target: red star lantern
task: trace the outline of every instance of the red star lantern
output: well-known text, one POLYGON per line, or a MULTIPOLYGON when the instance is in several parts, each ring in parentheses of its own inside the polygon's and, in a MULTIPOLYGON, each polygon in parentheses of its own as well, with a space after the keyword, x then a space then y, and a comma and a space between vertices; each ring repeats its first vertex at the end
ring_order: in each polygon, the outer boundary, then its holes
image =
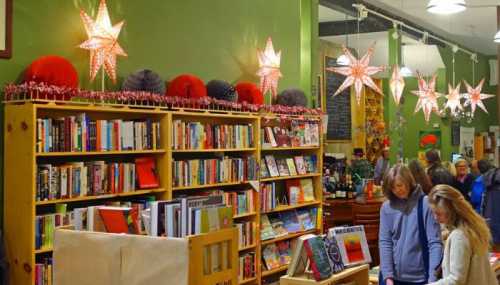
POLYGON ((347 77, 342 84, 337 90, 334 95, 335 96, 352 85, 354 85, 356 97, 358 105, 360 104, 362 88, 364 84, 383 96, 381 89, 373 82, 371 76, 385 69, 383 66, 377 67, 369 66, 369 62, 374 50, 373 45, 368 50, 366 54, 359 60, 353 56, 351 52, 344 46, 342 46, 344 53, 349 59, 349 65, 344 67, 335 67, 327 68, 326 70, 335 72, 343 75, 347 77))
POLYGON ((85 27, 88 37, 88 39, 79 46, 80 48, 90 50, 90 76, 92 82, 95 78, 97 73, 102 66, 114 83, 116 83, 116 55, 128 56, 118 43, 117 39, 124 23, 124 20, 113 26, 112 27, 106 4, 104 0, 100 2, 96 20, 92 20, 88 14, 81 10, 80 15, 85 27))
POLYGON ((460 102, 461 97, 460 92, 459 94, 461 85, 459 82, 458 84, 454 89, 449 83, 448 86, 448 94, 444 97, 446 97, 447 101, 445 105, 445 109, 449 108, 452 115, 457 115, 457 114, 459 110, 463 110, 463 108, 460 102))
POLYGON ((473 118, 476 108, 476 106, 479 106, 484 112, 488 113, 488 112, 482 101, 484 99, 495 97, 495 95, 485 94, 481 93, 482 89, 485 79, 483 78, 478 85, 474 88, 473 88, 469 85, 467 81, 464 81, 467 91, 467 93, 463 95, 466 100, 464 104, 464 106, 468 106, 469 105, 471 106, 471 110, 472 116, 473 118))
POLYGON ((268 37, 266 45, 264 51, 258 49, 259 69, 256 74, 260 77, 260 89, 263 95, 267 93, 265 92, 271 91, 272 97, 274 102, 277 96, 278 84, 279 78, 281 78, 282 74, 280 71, 280 66, 281 50, 277 54, 274 50, 271 37, 268 37))
POLYGON ((417 73, 418 81, 418 85, 419 91, 410 91, 414 94, 418 96, 418 100, 414 112, 417 113, 421 108, 423 112, 426 122, 428 123, 430 119, 430 115, 432 112, 439 113, 439 109, 437 99, 443 95, 435 91, 437 75, 433 75, 433 76, 429 82, 426 82, 420 73, 417 73))
POLYGON ((398 105, 399 105, 403 92, 405 85, 404 77, 402 75, 400 71, 400 67, 398 65, 394 65, 392 75, 389 84, 392 95, 397 106, 398 105))

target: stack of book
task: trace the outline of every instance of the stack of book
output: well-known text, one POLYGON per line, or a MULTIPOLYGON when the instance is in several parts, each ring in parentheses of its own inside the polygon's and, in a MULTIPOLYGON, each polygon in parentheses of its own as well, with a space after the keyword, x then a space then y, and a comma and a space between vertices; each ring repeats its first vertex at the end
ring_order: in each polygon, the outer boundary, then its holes
POLYGON ((262 144, 264 148, 279 147, 290 147, 313 146, 319 146, 319 122, 315 121, 314 122, 294 120, 289 126, 265 126, 261 131, 262 144))
POLYGON ((239 271, 238 278, 239 276, 239 281, 244 281, 245 279, 249 279, 255 277, 255 254, 254 252, 250 252, 239 256, 239 271))
POLYGON ((158 149, 160 145, 160 127, 159 122, 155 122, 150 119, 142 120, 123 120, 119 119, 111 120, 96 120, 90 119, 86 113, 81 113, 75 116, 69 116, 61 118, 37 118, 36 148, 37 152, 70 152, 103 151, 138 150, 147 150, 158 149))
POLYGON ((194 149, 192 150, 207 149, 228 149, 249 148, 254 146, 253 138, 253 128, 251 124, 243 125, 213 124, 197 122, 187 122, 180 120, 173 120, 172 137, 172 148, 175 150, 194 149))
POLYGON ((265 240, 287 235, 287 234, 311 230, 316 228, 317 212, 317 208, 311 208, 309 209, 300 209, 265 215, 262 215, 261 220, 261 240, 265 240))
POLYGON ((265 163, 261 163, 261 167, 260 172, 261 178, 271 177, 286 176, 304 175, 310 173, 317 173, 317 159, 316 155, 302 156, 298 156, 286 158, 276 158, 272 155, 265 155, 265 163))
POLYGON ((173 161, 173 187, 186 187, 199 185, 247 181, 256 179, 257 167, 255 157, 248 156, 250 157, 241 158, 225 157, 221 159, 205 159, 183 160, 173 161))

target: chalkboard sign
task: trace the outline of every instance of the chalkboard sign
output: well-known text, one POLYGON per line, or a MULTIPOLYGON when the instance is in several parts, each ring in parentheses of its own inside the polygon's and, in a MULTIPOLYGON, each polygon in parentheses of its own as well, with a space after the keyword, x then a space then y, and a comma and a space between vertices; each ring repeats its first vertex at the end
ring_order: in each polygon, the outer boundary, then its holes
POLYGON ((460 145, 460 122, 458 121, 453 121, 451 124, 451 138, 452 144, 453 146, 457 146, 460 145))
POLYGON ((336 59, 331 57, 325 56, 324 69, 324 79, 326 102, 325 110, 328 115, 327 140, 351 140, 352 136, 351 131, 351 103, 350 88, 347 88, 336 96, 333 96, 346 77, 344 76, 325 69, 329 67, 337 67, 336 59))

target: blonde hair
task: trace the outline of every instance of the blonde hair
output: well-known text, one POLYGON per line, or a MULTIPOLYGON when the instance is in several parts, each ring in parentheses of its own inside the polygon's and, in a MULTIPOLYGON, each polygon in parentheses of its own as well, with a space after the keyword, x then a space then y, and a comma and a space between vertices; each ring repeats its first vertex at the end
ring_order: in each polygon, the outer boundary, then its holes
POLYGON ((454 176, 452 177, 456 177, 457 174, 455 165, 449 161, 446 161, 442 162, 443 167, 444 167, 454 176))
POLYGON ((414 178, 409 168, 402 164, 397 164, 391 167, 387 173, 384 177, 383 182, 383 192, 386 197, 391 200, 397 199, 396 198, 392 191, 394 187, 396 180, 399 180, 404 183, 411 193, 416 187, 416 183, 414 178))
POLYGON ((483 218, 478 214, 474 210, 459 191, 448 185, 440 184, 433 187, 428 197, 430 206, 433 208, 438 208, 444 210, 448 217, 448 222, 447 227, 460 229, 464 232, 468 239, 472 249, 477 254, 487 254, 489 247, 489 243, 491 239, 491 234, 488 226, 483 218))

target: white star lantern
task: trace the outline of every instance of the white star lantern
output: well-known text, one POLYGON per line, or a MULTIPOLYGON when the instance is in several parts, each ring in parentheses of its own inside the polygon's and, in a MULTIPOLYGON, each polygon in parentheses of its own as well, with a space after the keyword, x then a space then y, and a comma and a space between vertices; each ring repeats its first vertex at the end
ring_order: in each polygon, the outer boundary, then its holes
POLYGON ((398 65, 394 65, 392 75, 389 84, 389 86, 395 102, 397 106, 398 105, 400 104, 400 100, 402 96, 405 85, 404 78, 401 73, 400 67, 398 65))
POLYGON ((274 50, 271 37, 268 37, 266 45, 264 51, 258 49, 258 53, 259 69, 256 74, 260 77, 260 89, 262 94, 266 94, 266 92, 270 91, 274 102, 277 96, 278 84, 279 78, 281 78, 283 74, 280 71, 280 66, 281 50, 277 54, 274 50))
POLYGON ((461 85, 459 82, 458 84, 454 89, 452 85, 448 84, 448 94, 444 97, 446 97, 447 101, 445 105, 445 109, 448 108, 453 116, 457 116, 458 112, 463 110, 462 104, 461 106, 460 100, 462 96, 460 94, 460 89, 461 85))
POLYGON ((374 82, 371 77, 373 75, 385 69, 383 66, 377 67, 369 66, 369 62, 374 50, 373 45, 368 50, 366 54, 359 60, 353 56, 351 52, 344 46, 342 46, 344 53, 349 59, 349 65, 344 67, 335 67, 327 68, 326 70, 338 73, 347 77, 335 93, 334 96, 338 95, 341 92, 352 85, 354 85, 357 103, 360 104, 362 88, 365 85, 382 95, 383 94, 379 87, 374 82))
POLYGON ((89 39, 82 43, 79 47, 90 51, 90 76, 92 82, 95 78, 97 73, 102 66, 114 83, 116 83, 116 55, 128 56, 118 43, 117 39, 124 23, 124 20, 113 26, 112 27, 106 4, 104 0, 101 0, 98 11, 97 16, 95 21, 81 9, 80 14, 89 39))
POLYGON ((418 100, 414 112, 416 113, 422 109, 424 116, 426 122, 429 123, 431 113, 434 112, 437 114, 439 113, 439 109, 437 99, 443 95, 435 91, 437 75, 433 75, 433 76, 429 82, 426 82, 420 73, 417 73, 418 81, 418 85, 419 91, 410 91, 417 96, 418 96, 418 100))
POLYGON ((482 101, 484 99, 495 97, 495 95, 485 94, 481 93, 482 89, 485 79, 483 78, 478 85, 474 88, 473 88, 469 85, 467 81, 464 81, 466 86, 467 92, 467 93, 463 95, 466 100, 464 104, 464 106, 466 106, 470 105, 471 107, 471 112, 473 118, 477 106, 479 106, 484 112, 488 113, 488 112, 482 101))

